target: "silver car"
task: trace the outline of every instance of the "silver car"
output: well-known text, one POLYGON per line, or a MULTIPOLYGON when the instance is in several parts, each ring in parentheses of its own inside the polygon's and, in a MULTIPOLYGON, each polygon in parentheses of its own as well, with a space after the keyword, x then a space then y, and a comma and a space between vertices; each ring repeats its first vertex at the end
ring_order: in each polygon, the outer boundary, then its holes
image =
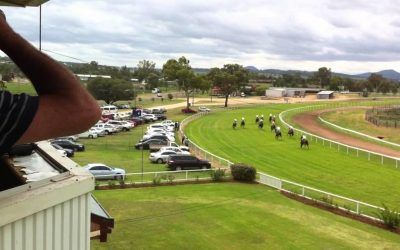
POLYGON ((93 174, 96 180, 105 179, 112 179, 121 180, 125 179, 125 170, 118 168, 113 168, 101 163, 93 163, 85 166, 85 169, 89 171, 92 175, 93 174))

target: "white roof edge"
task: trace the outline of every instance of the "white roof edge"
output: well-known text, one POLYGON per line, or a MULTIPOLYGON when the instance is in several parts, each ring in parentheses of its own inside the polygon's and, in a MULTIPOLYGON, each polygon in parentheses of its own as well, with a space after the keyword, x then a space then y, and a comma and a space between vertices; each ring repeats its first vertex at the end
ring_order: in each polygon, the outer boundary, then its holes
POLYGON ((0 227, 33 214, 90 192, 94 189, 94 177, 84 169, 68 158, 63 157, 47 142, 39 142, 38 146, 43 150, 50 154, 54 159, 69 171, 45 180, 26 184, 15 188, 0 192, 0 214, 6 215, 8 216, 0 216, 0 227))

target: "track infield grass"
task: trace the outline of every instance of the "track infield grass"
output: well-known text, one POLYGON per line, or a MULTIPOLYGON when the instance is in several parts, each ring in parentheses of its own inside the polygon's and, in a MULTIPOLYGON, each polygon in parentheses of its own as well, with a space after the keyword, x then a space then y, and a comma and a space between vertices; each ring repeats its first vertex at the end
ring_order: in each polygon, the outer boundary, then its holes
POLYGON ((263 185, 232 183, 214 183, 177 186, 169 186, 118 190, 94 191, 95 195, 101 203, 115 218, 115 227, 106 244, 93 240, 91 249, 396 249, 400 248, 400 237, 393 233, 343 217, 294 201, 263 185))
POLYGON ((345 151, 338 152, 336 148, 323 147, 320 143, 316 144, 311 141, 309 150, 300 148, 298 135, 292 138, 286 137, 286 130, 283 130, 283 140, 275 140, 274 133, 270 132, 269 123, 265 122, 264 129, 259 129, 254 122, 256 114, 267 116, 271 113, 277 116, 282 110, 297 107, 293 105, 269 105, 260 107, 246 108, 214 113, 191 122, 186 128, 186 133, 191 140, 211 152, 235 162, 243 162, 255 166, 259 171, 326 191, 380 206, 384 203, 391 207, 397 208, 400 203, 400 170, 395 168, 393 162, 385 162, 382 166, 378 159, 367 160, 366 156, 361 154, 357 158, 354 152, 347 155, 345 151), (244 116, 247 122, 245 129, 237 128, 236 130, 232 129, 233 118, 240 119, 244 116))

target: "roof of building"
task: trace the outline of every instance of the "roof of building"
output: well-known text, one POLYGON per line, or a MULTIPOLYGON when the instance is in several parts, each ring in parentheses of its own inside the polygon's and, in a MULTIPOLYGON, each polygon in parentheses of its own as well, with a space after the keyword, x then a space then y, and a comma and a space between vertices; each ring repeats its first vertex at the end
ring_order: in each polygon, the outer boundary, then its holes
POLYGON ((334 93, 334 91, 321 91, 316 94, 318 95, 329 95, 334 93))
POLYGON ((39 6, 50 0, 1 0, 0 2, 0 6, 13 6, 20 7, 35 6, 39 6))

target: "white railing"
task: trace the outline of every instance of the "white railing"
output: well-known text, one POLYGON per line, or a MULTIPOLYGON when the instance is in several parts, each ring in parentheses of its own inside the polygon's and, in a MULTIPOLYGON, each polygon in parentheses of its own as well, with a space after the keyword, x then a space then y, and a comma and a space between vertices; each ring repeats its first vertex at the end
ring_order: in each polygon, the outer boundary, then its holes
MULTIPOLYGON (((348 154, 353 154, 358 157, 362 156, 366 157, 369 161, 373 159, 378 160, 382 164, 386 163, 391 164, 398 169, 400 158, 378 153, 364 149, 352 146, 336 141, 325 138, 303 130, 298 128, 295 128, 293 124, 294 130, 296 131, 309 136, 311 141, 322 143, 323 146, 328 146, 331 148, 337 148, 338 151, 344 151, 348 154)), ((288 127, 292 125, 283 120, 285 116, 290 113, 297 113, 318 110, 322 108, 343 107, 347 104, 340 104, 342 105, 334 104, 332 105, 326 104, 322 105, 315 105, 296 108, 291 109, 283 111, 279 114, 279 118, 282 123, 288 127)), ((358 103, 349 103, 354 106, 358 103)), ((360 103, 357 104, 360 105, 360 103)))
MULTIPOLYGON (((170 171, 148 172, 143 172, 129 173, 122 175, 117 175, 113 174, 107 175, 96 175, 96 181, 100 181, 97 183, 101 183, 102 180, 107 181, 119 181, 123 180, 124 184, 136 184, 153 183, 158 180, 160 183, 167 182, 175 182, 188 181, 203 180, 212 179, 211 174, 217 169, 196 169, 194 170, 188 170, 170 171)), ((219 168, 225 170, 226 173, 228 173, 225 168, 219 168)))
MULTIPOLYGON (((218 156, 206 150, 195 143, 191 140, 187 139, 190 152, 204 159, 209 161, 213 165, 226 167, 230 168, 229 167, 234 163, 224 158, 218 156)), ((181 137, 185 136, 184 131, 185 126, 190 122, 203 116, 209 114, 209 112, 201 112, 194 115, 188 117, 184 119, 181 123, 179 132, 181 137)))
POLYGON ((259 173, 259 178, 258 182, 276 189, 294 194, 308 199, 317 201, 336 208, 377 220, 379 220, 377 217, 378 212, 384 208, 376 206, 363 202, 327 192, 293 182, 282 179, 269 175, 263 173, 259 173))

